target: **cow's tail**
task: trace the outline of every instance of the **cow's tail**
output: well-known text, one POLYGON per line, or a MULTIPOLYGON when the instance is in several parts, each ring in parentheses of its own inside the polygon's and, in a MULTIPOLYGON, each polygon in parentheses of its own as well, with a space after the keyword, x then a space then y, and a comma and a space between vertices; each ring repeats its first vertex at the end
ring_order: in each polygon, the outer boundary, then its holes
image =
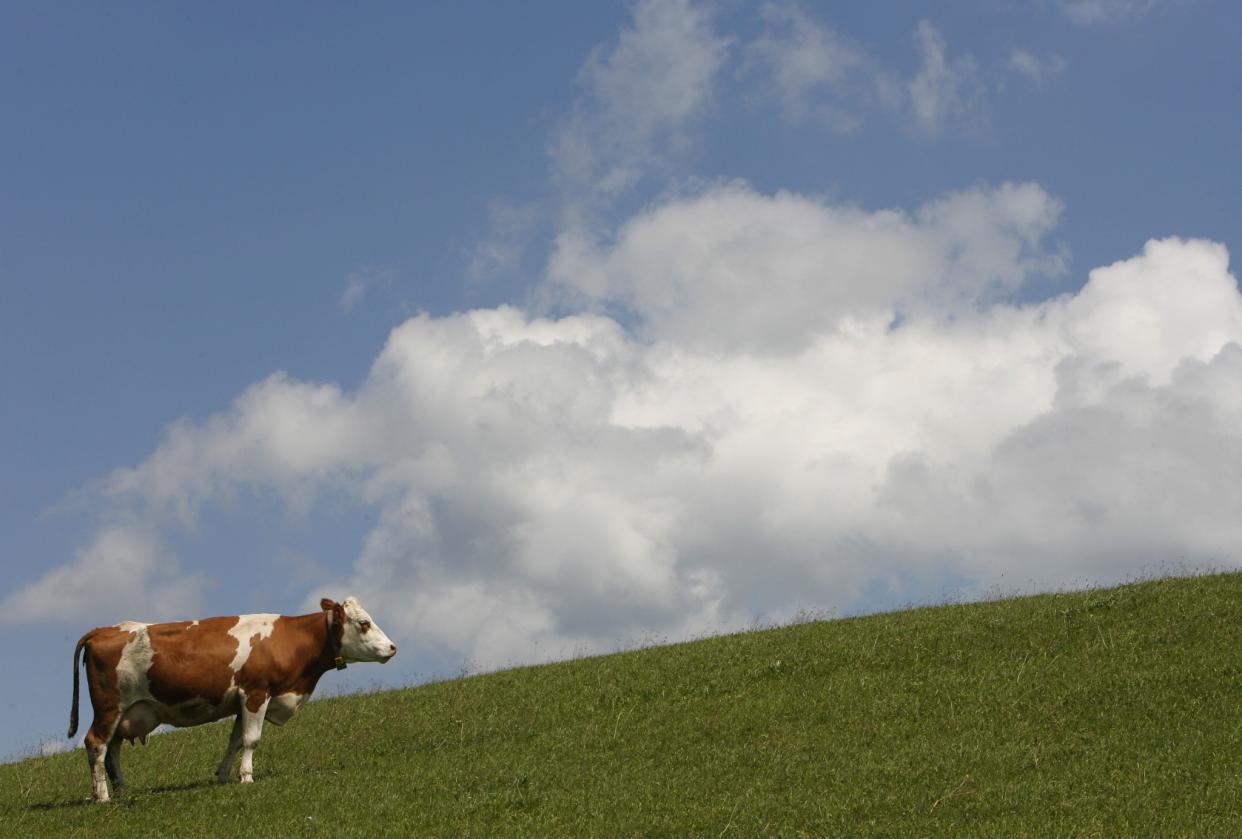
POLYGON ((78 728, 79 682, 80 658, 83 650, 94 634, 94 629, 80 638, 75 648, 73 656, 73 691, 68 733, 67 737, 71 738, 75 736, 78 728))

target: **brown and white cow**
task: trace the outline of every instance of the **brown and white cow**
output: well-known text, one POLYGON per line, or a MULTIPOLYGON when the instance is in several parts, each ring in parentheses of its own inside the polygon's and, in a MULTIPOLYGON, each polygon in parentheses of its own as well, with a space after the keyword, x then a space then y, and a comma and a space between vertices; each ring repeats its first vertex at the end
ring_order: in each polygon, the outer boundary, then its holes
POLYGON ((95 719, 84 739, 97 802, 110 799, 105 770, 119 796, 125 787, 118 759, 122 741, 143 740, 157 725, 193 726, 236 715, 227 750, 217 770, 217 781, 227 783, 236 753, 241 749, 240 781, 253 782, 253 751, 259 742, 264 720, 283 725, 309 697, 323 673, 332 668, 343 669, 348 662, 387 661, 396 654, 396 647, 354 597, 339 603, 323 598, 320 612, 292 617, 265 613, 166 623, 126 622, 89 631, 79 640, 74 652, 73 700, 68 736, 73 737, 78 728, 79 656, 82 652, 95 719))

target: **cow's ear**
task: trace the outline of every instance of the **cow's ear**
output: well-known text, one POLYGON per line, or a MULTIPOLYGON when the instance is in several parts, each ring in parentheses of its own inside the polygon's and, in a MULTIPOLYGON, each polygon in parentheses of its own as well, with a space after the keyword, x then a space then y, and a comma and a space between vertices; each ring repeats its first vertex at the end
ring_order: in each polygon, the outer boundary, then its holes
POLYGON ((330 598, 326 598, 321 599, 320 603, 322 611, 332 611, 336 608, 336 604, 330 598))

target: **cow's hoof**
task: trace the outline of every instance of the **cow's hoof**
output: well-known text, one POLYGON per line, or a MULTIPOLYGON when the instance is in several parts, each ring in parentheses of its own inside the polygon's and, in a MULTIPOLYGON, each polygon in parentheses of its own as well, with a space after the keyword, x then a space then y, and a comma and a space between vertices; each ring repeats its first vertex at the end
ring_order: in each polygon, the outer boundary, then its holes
POLYGON ((242 775, 240 779, 240 783, 246 784, 255 782, 253 776, 242 775))

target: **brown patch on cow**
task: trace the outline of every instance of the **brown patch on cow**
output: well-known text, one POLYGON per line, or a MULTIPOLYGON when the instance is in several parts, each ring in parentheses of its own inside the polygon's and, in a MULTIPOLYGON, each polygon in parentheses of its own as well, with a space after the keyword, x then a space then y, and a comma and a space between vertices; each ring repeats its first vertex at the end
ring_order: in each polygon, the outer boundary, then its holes
POLYGON ((88 765, 92 767, 92 776, 101 771, 101 761, 120 719, 120 693, 117 669, 126 646, 137 633, 115 627, 100 627, 83 637, 84 651, 83 663, 85 667, 93 714, 92 724, 85 734, 84 742, 88 765))
POLYGON ((322 598, 320 604, 321 610, 326 613, 330 613, 330 618, 326 618, 332 633, 336 647, 339 648, 343 639, 345 625, 348 619, 342 604, 336 602, 329 598, 322 598))
POLYGON ((115 715, 120 699, 117 670, 126 646, 134 637, 136 633, 113 627, 101 627, 90 633, 86 643, 83 661, 86 670, 88 690, 95 718, 92 724, 92 732, 98 723, 101 716, 107 716, 110 709, 115 715))
POLYGON ((345 627, 348 620, 342 605, 338 603, 333 603, 333 619, 329 625, 329 629, 333 638, 334 646, 335 650, 339 650, 343 642, 345 627))
POLYGON ((274 621, 271 634, 264 638, 252 636, 249 656, 237 676, 237 684, 246 691, 248 708, 253 694, 261 692, 269 696, 292 692, 304 695, 311 693, 324 672, 331 668, 333 655, 327 642, 328 634, 327 622, 323 612, 295 617, 281 616, 274 621))
POLYGON ((148 675, 151 695, 162 704, 173 705, 194 700, 204 700, 218 707, 233 684, 233 673, 230 666, 240 644, 228 631, 240 621, 237 616, 205 618, 196 623, 185 621, 149 625, 147 629, 153 653, 152 663, 148 675))

